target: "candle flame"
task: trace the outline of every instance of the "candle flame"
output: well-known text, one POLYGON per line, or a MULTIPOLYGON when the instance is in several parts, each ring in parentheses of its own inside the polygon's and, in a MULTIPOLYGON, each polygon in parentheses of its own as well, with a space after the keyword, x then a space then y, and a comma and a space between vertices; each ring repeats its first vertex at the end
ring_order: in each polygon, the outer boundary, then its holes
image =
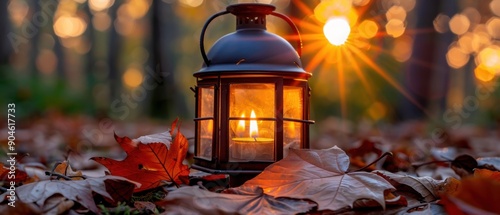
MULTIPOLYGON (((250 137, 254 138, 258 137, 258 130, 257 121, 255 120, 250 120, 250 137)), ((251 112, 251 118, 256 118, 256 115, 253 109, 251 112)))

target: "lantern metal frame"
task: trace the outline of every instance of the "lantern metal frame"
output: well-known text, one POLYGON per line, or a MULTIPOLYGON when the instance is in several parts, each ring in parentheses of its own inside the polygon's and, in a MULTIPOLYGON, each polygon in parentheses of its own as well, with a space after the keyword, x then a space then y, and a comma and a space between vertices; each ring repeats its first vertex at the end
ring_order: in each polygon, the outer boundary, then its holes
POLYGON ((200 48, 204 63, 202 69, 194 74, 197 79, 197 86, 191 89, 195 92, 196 103, 195 130, 195 154, 193 168, 214 174, 247 175, 254 175, 259 173, 267 166, 283 158, 283 142, 284 132, 283 125, 284 121, 301 123, 301 148, 309 148, 309 127, 314 121, 310 120, 310 89, 307 80, 312 75, 302 69, 300 59, 302 44, 298 30, 290 18, 282 14, 274 12, 275 8, 273 5, 252 3, 231 5, 224 11, 215 14, 207 20, 202 30, 200 38, 200 48), (230 138, 229 129, 231 120, 251 120, 247 117, 230 117, 230 88, 232 84, 274 84, 274 117, 261 117, 251 118, 255 120, 274 121, 274 161, 254 161, 238 162, 230 161, 230 138), (232 34, 228 34, 217 41, 207 55, 204 48, 204 37, 207 27, 216 17, 230 13, 237 17, 237 31, 232 34), (302 92, 302 119, 283 118, 284 88, 288 86, 299 87, 302 92), (297 39, 296 50, 290 43, 278 36, 267 32, 265 28, 265 15, 272 15, 284 19, 292 28, 297 39), (199 157, 200 128, 202 120, 213 120, 211 158, 199 157), (212 116, 206 117, 201 116, 200 101, 200 90, 205 88, 213 88, 214 95, 212 116), (264 47, 269 46, 267 50, 261 50, 254 53, 250 51, 256 43, 264 47), (271 50, 280 51, 279 56, 267 53, 271 50))

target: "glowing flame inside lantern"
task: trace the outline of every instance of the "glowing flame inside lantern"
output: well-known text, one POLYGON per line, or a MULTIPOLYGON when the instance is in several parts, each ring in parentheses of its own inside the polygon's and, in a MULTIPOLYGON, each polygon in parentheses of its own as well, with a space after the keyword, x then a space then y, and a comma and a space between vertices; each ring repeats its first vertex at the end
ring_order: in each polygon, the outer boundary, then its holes
MULTIPOLYGON (((257 138, 258 136, 258 128, 257 121, 255 120, 250 120, 250 137, 257 138)), ((251 112, 251 118, 255 119, 256 117, 256 115, 253 109, 251 112)))

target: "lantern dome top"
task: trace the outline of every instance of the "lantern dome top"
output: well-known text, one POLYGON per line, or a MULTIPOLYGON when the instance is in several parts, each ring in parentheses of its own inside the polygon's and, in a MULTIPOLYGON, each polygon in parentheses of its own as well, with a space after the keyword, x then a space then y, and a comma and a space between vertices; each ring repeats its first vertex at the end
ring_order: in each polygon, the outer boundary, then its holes
MULTIPOLYGON (((266 15, 275 15, 274 6, 265 4, 242 4, 230 5, 222 14, 230 13, 236 16, 236 32, 230 33, 218 39, 205 57, 203 43, 204 30, 202 31, 201 44, 202 53, 205 61, 202 67, 198 72, 194 73, 194 77, 217 74, 221 75, 239 73, 279 73, 296 76, 310 77, 312 75, 303 69, 299 54, 289 42, 277 35, 266 31, 266 15)), ((213 17, 204 25, 207 26, 213 17)), ((281 18, 285 15, 277 14, 281 18)))

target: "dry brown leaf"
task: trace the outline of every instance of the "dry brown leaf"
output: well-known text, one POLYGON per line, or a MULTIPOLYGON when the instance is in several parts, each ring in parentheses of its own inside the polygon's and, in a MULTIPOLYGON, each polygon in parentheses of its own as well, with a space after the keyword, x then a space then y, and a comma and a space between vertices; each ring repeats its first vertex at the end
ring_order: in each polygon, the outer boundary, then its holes
POLYGON ((407 186, 403 188, 408 188, 412 190, 421 197, 420 199, 426 202, 430 202, 435 200, 439 198, 439 190, 441 190, 445 183, 445 180, 436 180, 430 177, 416 177, 404 174, 397 174, 386 171, 380 170, 373 171, 373 172, 383 177, 399 190, 401 189, 397 188, 402 185, 407 186))
POLYGON ((446 196, 443 199, 442 204, 444 204, 449 214, 458 214, 457 209, 466 214, 500 214, 500 181, 493 180, 489 177, 479 176, 467 177, 469 178, 462 179, 461 185, 456 193, 446 196))
MULTIPOLYGON (((64 161, 58 164, 54 170, 54 172, 65 176, 71 177, 72 180, 83 180, 84 178, 82 177, 83 175, 81 171, 74 171, 67 160, 64 161)), ((59 179, 62 180, 66 180, 64 179, 59 179)))
MULTIPOLYGON (((138 192, 157 187, 169 182, 173 182, 177 185, 184 184, 188 184, 189 169, 187 165, 183 164, 188 148, 188 142, 186 138, 182 133, 178 131, 172 143, 165 143, 159 142, 146 144, 132 140, 127 137, 119 137, 115 135, 116 140, 127 154, 125 160, 119 161, 103 157, 94 157, 92 159, 106 167, 112 175, 121 176, 140 183, 142 187, 136 188, 134 192, 138 192), (170 144, 169 148, 166 146, 170 144)), ((172 125, 170 132, 171 135, 175 130, 177 119, 172 125)), ((159 138, 150 138, 154 140, 159 138)))
MULTIPOLYGON (((118 190, 112 190, 114 191, 107 190, 107 186, 106 181, 113 181, 120 180, 130 185, 127 186, 136 186, 136 184, 132 184, 129 180, 119 177, 113 176, 104 176, 106 177, 94 178, 88 178, 85 180, 72 180, 68 181, 56 180, 48 180, 31 183, 16 188, 16 193, 19 200, 25 203, 35 203, 42 208, 45 208, 45 204, 49 204, 48 199, 54 196, 62 196, 67 199, 78 203, 86 209, 90 210, 94 213, 98 213, 98 209, 95 204, 92 191, 110 199, 113 195, 107 192, 115 192, 118 190)), ((7 193, 0 195, 0 199, 5 199, 7 193)), ((133 188, 129 188, 131 191, 133 188)))
POLYGON ((289 155, 285 158, 269 166, 259 175, 243 184, 240 188, 247 189, 250 187, 262 187, 265 193, 275 197, 286 197, 298 199, 309 199, 318 203, 318 210, 330 210, 334 211, 347 207, 353 207, 353 203, 359 199, 373 199, 385 208, 384 191, 388 190, 391 191, 395 189, 391 184, 381 177, 373 173, 365 172, 356 172, 346 173, 349 163, 349 158, 344 151, 335 146, 329 149, 319 150, 291 150, 289 155))
POLYGON ((166 197, 166 201, 160 204, 165 208, 164 214, 260 214, 290 214, 305 213, 313 208, 317 205, 307 201, 284 198, 277 198, 264 194, 261 188, 257 188, 254 190, 239 190, 240 194, 232 194, 216 193, 200 189, 196 186, 182 187, 177 190, 170 192, 166 197))

